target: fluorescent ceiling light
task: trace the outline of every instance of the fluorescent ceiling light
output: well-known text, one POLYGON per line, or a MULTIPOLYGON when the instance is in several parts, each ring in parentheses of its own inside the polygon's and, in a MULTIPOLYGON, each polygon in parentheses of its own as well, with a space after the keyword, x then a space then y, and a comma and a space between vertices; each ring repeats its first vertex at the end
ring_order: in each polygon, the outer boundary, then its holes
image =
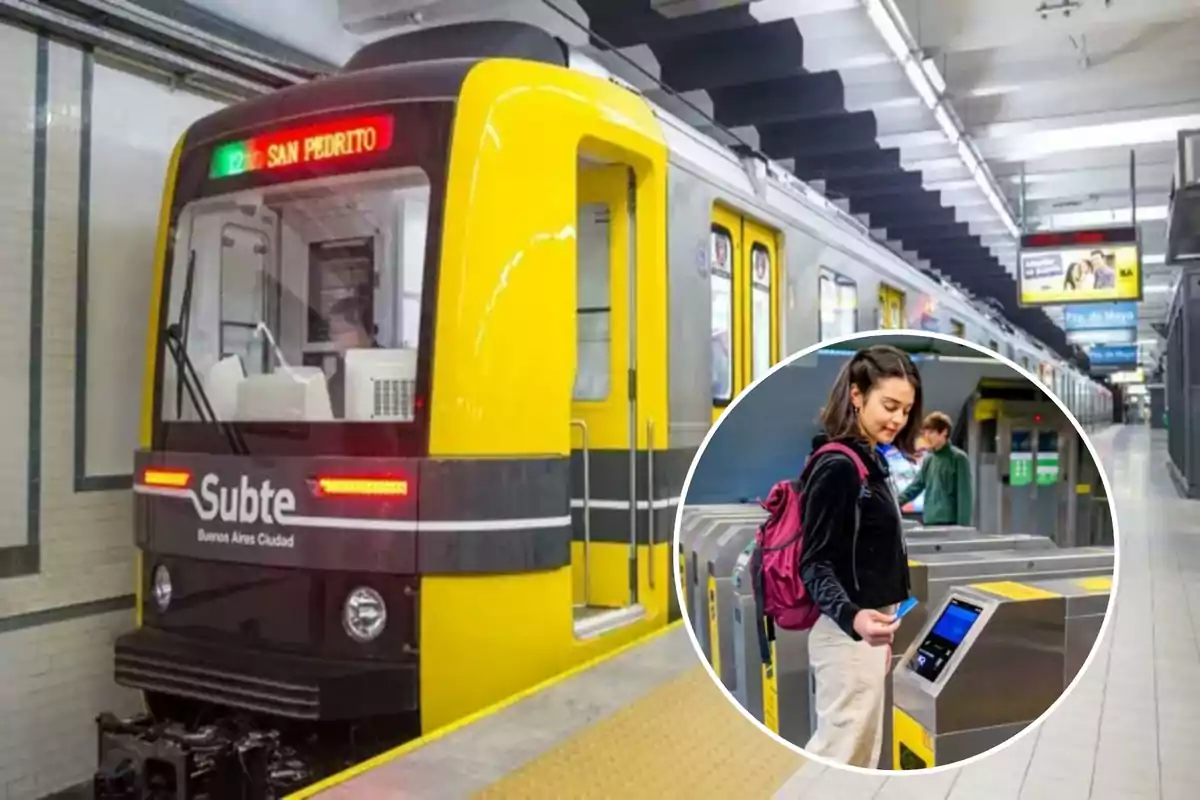
POLYGON ((1169 284, 1146 284, 1144 287, 1144 293, 1148 294, 1155 293, 1164 293, 1172 291, 1173 286, 1169 284))
MULTIPOLYGON (((1131 208, 1124 208, 1062 213, 1047 215, 1038 220, 1040 229, 1062 229, 1098 226, 1109 224, 1129 224, 1131 220, 1131 208)), ((1137 223, 1165 220, 1168 215, 1168 206, 1162 205, 1137 208, 1137 223)))
POLYGON ((915 60, 920 48, 913 40, 901 12, 896 8, 894 0, 865 0, 867 15, 893 56, 901 65, 909 81, 922 100, 934 113, 935 119, 948 140, 955 145, 959 156, 969 173, 977 182, 1007 231, 1015 238, 1019 236, 1020 231, 986 164, 979 158, 957 121, 951 115, 948 108, 943 108, 941 96, 947 85, 932 59, 915 60))
POLYGON ((943 95, 946 91, 947 87, 945 80, 938 69, 934 60, 930 58, 927 58, 922 61, 921 66, 923 71, 928 78, 934 91, 939 95, 943 95))
POLYGON ((1150 254, 1148 255, 1143 255, 1142 262, 1144 265, 1149 264, 1165 264, 1165 254, 1150 254))
POLYGON ((912 85, 928 108, 932 109, 938 105, 939 101, 938 95, 919 65, 912 57, 906 56, 903 62, 903 68, 912 85))
POLYGON ((938 104, 934 111, 934 119, 952 144, 960 144, 961 134, 954 122, 947 111, 944 104, 938 104))
POLYGON ((1200 127, 1200 114, 1111 123, 1040 131, 1033 129, 1022 130, 1019 123, 996 123, 994 134, 988 134, 986 138, 1006 141, 1001 145, 1004 159, 1014 161, 1028 160, 1064 152, 1170 142, 1176 143, 1178 131, 1200 127), (1004 133, 1007 126, 1012 133, 1004 133))

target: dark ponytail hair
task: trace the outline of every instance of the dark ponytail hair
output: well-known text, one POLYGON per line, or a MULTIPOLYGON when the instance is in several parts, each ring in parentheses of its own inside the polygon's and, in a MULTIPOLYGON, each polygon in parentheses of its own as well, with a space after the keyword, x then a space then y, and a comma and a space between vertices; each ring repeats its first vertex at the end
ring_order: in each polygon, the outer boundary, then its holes
POLYGON ((914 402, 906 423, 892 444, 908 459, 915 458, 917 440, 922 422, 922 387, 920 375, 909 355, 903 351, 889 345, 875 345, 859 351, 843 366, 833 385, 826 406, 822 409, 819 421, 829 439, 862 436, 851 397, 851 388, 856 387, 865 399, 883 379, 896 378, 907 380, 914 388, 914 402))

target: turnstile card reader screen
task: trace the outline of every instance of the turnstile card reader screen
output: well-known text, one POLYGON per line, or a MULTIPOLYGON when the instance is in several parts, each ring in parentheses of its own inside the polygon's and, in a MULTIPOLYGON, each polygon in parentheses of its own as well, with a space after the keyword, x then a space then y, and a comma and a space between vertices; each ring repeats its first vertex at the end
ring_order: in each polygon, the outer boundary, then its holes
POLYGON ((982 613, 982 608, 965 602, 956 598, 952 598, 926 638, 922 641, 909 665, 910 669, 930 682, 935 682, 943 670, 982 613))

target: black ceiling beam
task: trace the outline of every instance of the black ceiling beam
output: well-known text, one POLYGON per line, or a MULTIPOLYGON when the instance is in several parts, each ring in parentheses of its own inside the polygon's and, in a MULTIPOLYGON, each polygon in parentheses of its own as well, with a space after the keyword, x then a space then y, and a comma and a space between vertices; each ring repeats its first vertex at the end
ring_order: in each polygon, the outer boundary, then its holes
POLYGON ((927 247, 933 249, 946 249, 961 250, 967 248, 973 248, 977 251, 981 251, 982 245, 979 239, 969 234, 951 238, 929 238, 905 234, 902 239, 906 244, 915 247, 927 247))
POLYGON ((710 93, 719 121, 730 126, 752 125, 761 126, 833 116, 844 117, 847 113, 844 102, 844 85, 837 71, 796 75, 744 84, 739 86, 714 89, 710 93))
POLYGON ((877 126, 874 113, 867 111, 821 117, 802 122, 791 122, 768 124, 757 127, 760 139, 760 147, 767 153, 787 153, 788 157, 828 155, 877 149, 877 126))
POLYGON ((872 214, 872 223, 888 229, 900 231, 911 226, 951 225, 957 222, 955 210, 950 208, 934 209, 922 207, 909 210, 901 209, 894 209, 882 210, 872 214))
POLYGON ((866 213, 901 214, 907 213, 911 214, 926 210, 937 215, 941 210, 946 208, 937 195, 926 192, 921 192, 914 194, 902 195, 898 194, 884 195, 873 195, 862 197, 852 197, 852 205, 866 213))
POLYGON ((918 223, 902 225, 898 227, 888 229, 890 235, 903 239, 910 237, 917 239, 935 240, 940 239, 951 239, 971 235, 969 228, 965 223, 957 222, 941 222, 926 225, 918 223))
POLYGON ((858 176, 895 174, 899 169, 899 151, 895 149, 881 149, 877 147, 873 149, 847 153, 805 156, 787 154, 779 157, 793 157, 797 176, 807 179, 825 179, 858 176))
POLYGON ((803 41, 793 20, 788 19, 736 30, 711 33, 663 43, 654 48, 662 81, 677 91, 709 90, 804 74, 803 65, 803 41))
POLYGON ((833 179, 828 182, 827 187, 846 197, 866 197, 880 195, 907 194, 922 191, 922 175, 918 172, 899 171, 894 174, 858 176, 833 179))

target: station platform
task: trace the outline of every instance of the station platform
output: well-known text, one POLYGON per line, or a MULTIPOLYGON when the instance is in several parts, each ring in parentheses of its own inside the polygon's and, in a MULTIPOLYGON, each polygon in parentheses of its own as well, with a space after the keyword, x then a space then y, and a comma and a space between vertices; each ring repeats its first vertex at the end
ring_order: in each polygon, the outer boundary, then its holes
POLYGON ((805 763, 801 757, 764 736, 728 702, 701 665, 681 622, 666 629, 451 728, 391 751, 291 796, 295 798, 319 797, 328 800, 356 798, 444 799, 449 798, 686 798, 729 796, 770 797, 805 763))
POLYGON ((1166 471, 1166 438, 1143 427, 1112 427, 1091 435, 1109 477, 1119 513, 1118 586, 1113 618, 1090 669, 1045 724, 981 761, 930 774, 866 775, 812 764, 759 732, 718 690, 701 665, 681 624, 446 730, 401 747, 298 793, 292 798, 696 798, 721 797, 864 800, 1135 800, 1195 798, 1200 777, 1200 597, 1200 504, 1179 499, 1166 471))

